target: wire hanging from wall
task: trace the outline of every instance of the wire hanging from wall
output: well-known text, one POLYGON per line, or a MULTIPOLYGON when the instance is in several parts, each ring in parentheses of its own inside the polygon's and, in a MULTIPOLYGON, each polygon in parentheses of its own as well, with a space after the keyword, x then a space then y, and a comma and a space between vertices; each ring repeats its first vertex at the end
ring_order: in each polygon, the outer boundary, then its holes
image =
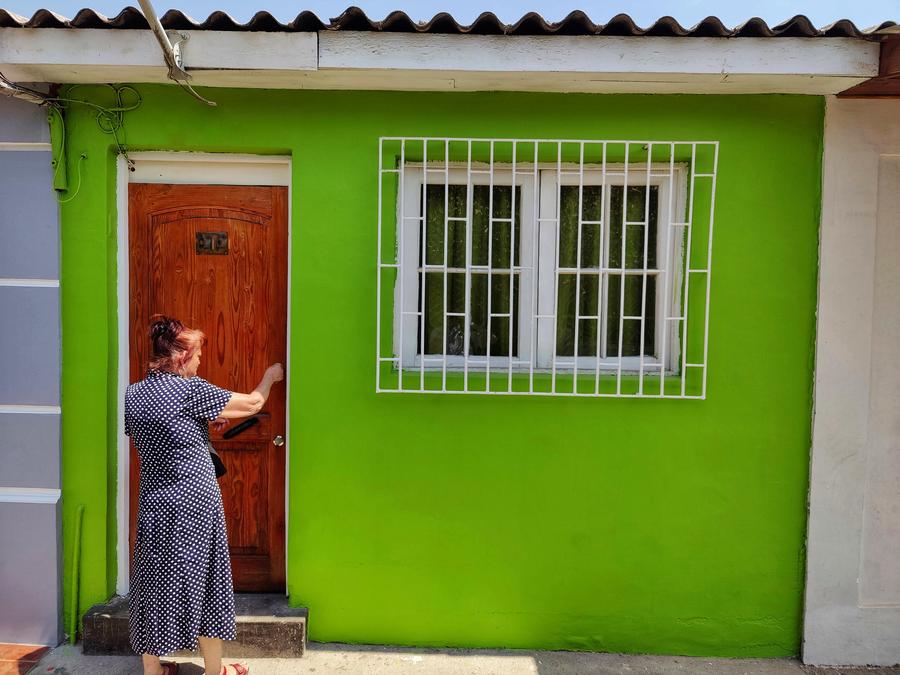
MULTIPOLYGON (((83 105, 96 110, 96 122, 102 132, 113 136, 118 153, 125 157, 129 169, 133 171, 133 163, 128 156, 125 138, 124 116, 126 112, 136 110, 142 103, 142 98, 138 90, 129 85, 116 86, 108 84, 99 86, 110 88, 114 93, 115 103, 111 106, 105 106, 86 100, 71 97, 72 92, 81 87, 98 85, 74 85, 67 92, 67 97, 48 97, 49 113, 52 129, 54 117, 58 128, 59 148, 54 147, 54 188, 67 190, 66 180, 60 180, 60 173, 65 171, 66 128, 63 112, 73 104, 83 105)), ((80 191, 82 176, 82 163, 88 156, 82 151, 77 162, 77 185, 73 194, 64 199, 58 200, 61 205, 73 200, 80 191)))
POLYGON ((90 107, 97 111, 96 120, 99 128, 105 133, 112 135, 116 144, 118 153, 124 155, 128 159, 126 146, 124 140, 124 114, 137 109, 142 103, 142 97, 135 87, 128 85, 75 85, 68 90, 68 95, 80 87, 91 86, 102 86, 111 89, 115 96, 115 105, 107 107, 85 100, 66 97, 55 97, 47 98, 48 102, 61 104, 52 108, 62 118, 61 110, 65 110, 68 104, 78 104, 90 107), (126 96, 132 96, 133 100, 130 104, 126 100, 126 96), (120 129, 122 133, 122 138, 118 137, 120 129))
MULTIPOLYGON (((97 85, 73 85, 67 91, 67 96, 54 96, 32 89, 11 81, 0 72, 0 83, 3 93, 48 108, 48 122, 50 126, 53 174, 52 189, 62 192, 68 192, 66 172, 66 129, 64 112, 72 105, 84 105, 97 111, 96 121, 101 131, 112 135, 117 149, 117 153, 124 156, 130 170, 134 171, 134 166, 128 155, 125 139, 124 117, 125 113, 135 110, 142 104, 142 97, 135 87, 128 85, 101 84, 97 85), (87 100, 71 97, 72 92, 85 86, 97 86, 109 88, 114 94, 114 105, 104 106, 87 100)), ((75 193, 59 202, 63 204, 75 198, 80 190, 82 162, 87 158, 86 153, 81 152, 77 163, 78 183, 75 193)))

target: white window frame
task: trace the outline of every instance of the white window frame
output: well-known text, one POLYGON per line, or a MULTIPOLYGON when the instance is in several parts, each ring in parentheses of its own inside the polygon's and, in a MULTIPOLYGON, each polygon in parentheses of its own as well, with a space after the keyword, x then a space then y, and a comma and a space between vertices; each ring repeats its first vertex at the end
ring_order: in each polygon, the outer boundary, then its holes
MULTIPOLYGON (((537 338, 536 372, 548 372, 555 366, 557 372, 612 370, 621 368, 622 372, 633 373, 649 367, 657 370, 664 359, 667 373, 674 373, 679 366, 680 336, 677 323, 670 326, 665 315, 680 315, 680 290, 684 275, 684 252, 681 246, 673 248, 673 261, 666 255, 672 234, 666 225, 676 220, 671 214, 684 214, 687 194, 686 170, 683 164, 649 164, 626 166, 622 164, 609 164, 603 170, 570 164, 541 169, 539 269, 538 290, 539 301, 538 315, 555 317, 550 326, 546 320, 539 328, 537 338), (562 186, 603 186, 601 226, 603 282, 598 290, 602 298, 608 297, 608 275, 616 273, 620 268, 609 268, 609 250, 611 191, 613 187, 623 187, 623 195, 628 187, 658 186, 656 229, 657 279, 666 281, 663 289, 657 284, 655 315, 655 356, 605 357, 608 304, 601 299, 599 322, 601 355, 593 356, 562 356, 555 354, 558 288, 558 253, 560 220, 558 206, 562 186), (670 346, 665 355, 659 353, 664 344, 670 346), (667 330, 669 334, 663 343, 663 332, 667 330)), ((634 268, 624 273, 641 274, 641 268, 634 268)), ((576 260, 580 262, 580 245, 576 253, 576 260)), ((573 276, 580 267, 571 269, 573 276)))
MULTIPOLYGON (((670 216, 685 213, 687 194, 687 170, 683 164, 630 165, 610 164, 603 169, 571 163, 557 165, 517 163, 514 185, 520 188, 519 213, 513 205, 512 219, 519 222, 519 264, 512 269, 519 274, 518 341, 516 357, 496 356, 469 356, 438 354, 418 354, 419 335, 424 326, 424 309, 418 307, 424 291, 418 277, 424 268, 423 243, 420 238, 425 215, 422 199, 424 185, 468 185, 466 223, 466 269, 449 268, 467 276, 466 304, 468 308, 471 273, 498 274, 491 267, 471 266, 471 225, 473 221, 473 186, 513 185, 513 166, 478 164, 465 165, 430 162, 407 164, 398 188, 397 215, 399 272, 394 290, 393 350, 405 370, 434 371, 464 371, 470 364, 493 370, 571 373, 618 370, 627 374, 659 368, 664 359, 667 374, 676 373, 680 363, 680 333, 678 324, 666 320, 667 308, 671 317, 680 315, 680 291, 684 276, 684 252, 681 246, 673 247, 673 261, 666 256, 670 224, 683 219, 670 216), (559 223, 558 204, 561 186, 603 186, 602 245, 603 283, 599 291, 605 299, 608 275, 619 270, 609 268, 609 224, 612 187, 657 186, 657 278, 668 283, 657 284, 655 315, 655 355, 623 357, 565 356, 554 355, 556 339, 559 223), (529 309, 536 299, 536 317, 529 309), (667 354, 659 354, 664 344, 668 346, 667 354), (402 292, 414 288, 417 293, 402 292)), ((601 351, 605 354, 607 302, 601 303, 601 351)), ((439 273, 446 270, 446 245, 444 265, 427 265, 427 272, 439 273)), ((641 274, 639 267, 630 272, 641 274)))
MULTIPOLYGON (((438 162, 425 164, 407 164, 398 199, 397 227, 404 230, 397 242, 402 241, 405 250, 398 250, 400 268, 394 292, 394 311, 394 354, 399 356, 404 369, 421 370, 434 371, 464 371, 470 365, 483 365, 487 369, 510 370, 528 370, 531 358, 531 316, 521 309, 532 306, 533 273, 535 213, 534 176, 517 171, 513 181, 513 168, 490 169, 488 165, 474 163, 470 166, 438 162), (424 307, 419 313, 419 302, 424 292, 418 277, 424 267, 423 243, 420 239, 420 231, 424 231, 425 208, 420 198, 425 185, 468 185, 466 200, 466 269, 454 273, 465 272, 467 281, 465 315, 469 314, 471 279, 473 272, 486 275, 503 274, 503 268, 471 265, 472 248, 471 243, 474 201, 472 186, 488 186, 492 195, 494 186, 514 186, 520 188, 519 212, 514 199, 511 216, 514 228, 517 220, 520 244, 519 265, 514 265, 509 274, 519 275, 518 339, 517 356, 468 356, 437 354, 418 354, 419 331, 424 328, 424 307), (416 295, 401 292, 405 287, 418 289, 416 295), (418 267, 421 255, 423 267, 418 267)), ((447 248, 445 243, 444 265, 427 266, 428 271, 438 273, 447 269, 447 248)), ((446 352, 446 336, 447 314, 445 310, 443 346, 446 352)), ((464 352, 468 350, 469 324, 465 324, 466 336, 464 352)), ((448 234, 445 220, 444 242, 448 234)), ((493 317, 501 313, 490 311, 493 317)), ((500 220, 490 216, 489 221, 500 220)))

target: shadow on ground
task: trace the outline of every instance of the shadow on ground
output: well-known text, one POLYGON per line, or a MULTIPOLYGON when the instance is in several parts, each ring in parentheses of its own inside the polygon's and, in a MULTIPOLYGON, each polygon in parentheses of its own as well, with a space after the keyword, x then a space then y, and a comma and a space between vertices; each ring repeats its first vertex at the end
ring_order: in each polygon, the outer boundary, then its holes
MULTIPOLYGON (((817 668, 803 665, 794 659, 731 659, 541 651, 434 649, 311 643, 307 654, 301 658, 254 658, 240 660, 250 667, 252 675, 294 675, 304 673, 354 675, 724 675, 900 675, 900 667, 884 668, 817 668)), ((138 656, 84 656, 80 646, 63 645, 51 651, 39 662, 29 675, 141 675, 141 664, 138 656)), ((168 658, 179 663, 179 675, 203 675, 202 661, 198 654, 168 658)))

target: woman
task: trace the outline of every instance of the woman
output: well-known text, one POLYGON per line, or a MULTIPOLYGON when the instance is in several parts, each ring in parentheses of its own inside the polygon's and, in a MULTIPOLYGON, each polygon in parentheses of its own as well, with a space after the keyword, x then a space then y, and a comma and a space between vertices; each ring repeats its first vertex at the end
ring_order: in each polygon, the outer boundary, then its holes
POLYGON ((221 666, 222 640, 235 640, 234 594, 222 501, 208 447, 208 422, 223 427, 230 418, 248 417, 261 411, 273 384, 284 379, 281 363, 269 366, 258 386, 250 394, 232 393, 196 376, 205 337, 199 330, 189 329, 176 319, 162 317, 151 325, 152 354, 146 378, 127 387, 125 398, 125 431, 132 439, 140 458, 139 502, 130 599, 130 639, 132 648, 143 655, 144 675, 175 675, 176 663, 161 663, 159 656, 178 650, 200 648, 205 662, 205 675, 244 675, 248 670, 239 664, 221 666))

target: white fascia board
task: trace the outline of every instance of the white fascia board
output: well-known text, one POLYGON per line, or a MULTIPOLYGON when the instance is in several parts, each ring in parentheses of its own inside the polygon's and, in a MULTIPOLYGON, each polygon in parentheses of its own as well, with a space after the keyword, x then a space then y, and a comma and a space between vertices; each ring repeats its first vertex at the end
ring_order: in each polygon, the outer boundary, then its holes
MULTIPOLYGON (((877 74, 879 53, 878 43, 842 38, 659 38, 655 37, 434 35, 362 32, 278 33, 214 31, 188 31, 189 39, 184 48, 186 65, 196 86, 276 89, 446 91, 526 91, 608 93, 694 93, 713 94, 792 93, 820 95, 838 93, 877 74)), ((149 31, 92 29, 32 29, 0 28, 0 71, 13 80, 27 82, 90 83, 120 82, 171 83, 158 46, 149 31)))
POLYGON ((877 43, 844 38, 735 38, 610 37, 602 36, 489 36, 389 33, 340 31, 319 33, 319 69, 383 69, 411 71, 550 72, 562 73, 744 75, 783 75, 873 77, 878 73, 879 47, 877 43))
MULTIPOLYGON (((165 74, 161 49, 150 31, 102 29, 40 29, 4 28, 0 31, 0 65, 49 68, 55 66, 63 67, 136 68, 161 67, 165 74)), ((316 70, 318 34, 309 32, 298 33, 213 31, 180 31, 188 36, 188 41, 182 44, 184 62, 188 69, 299 71, 316 70)))

